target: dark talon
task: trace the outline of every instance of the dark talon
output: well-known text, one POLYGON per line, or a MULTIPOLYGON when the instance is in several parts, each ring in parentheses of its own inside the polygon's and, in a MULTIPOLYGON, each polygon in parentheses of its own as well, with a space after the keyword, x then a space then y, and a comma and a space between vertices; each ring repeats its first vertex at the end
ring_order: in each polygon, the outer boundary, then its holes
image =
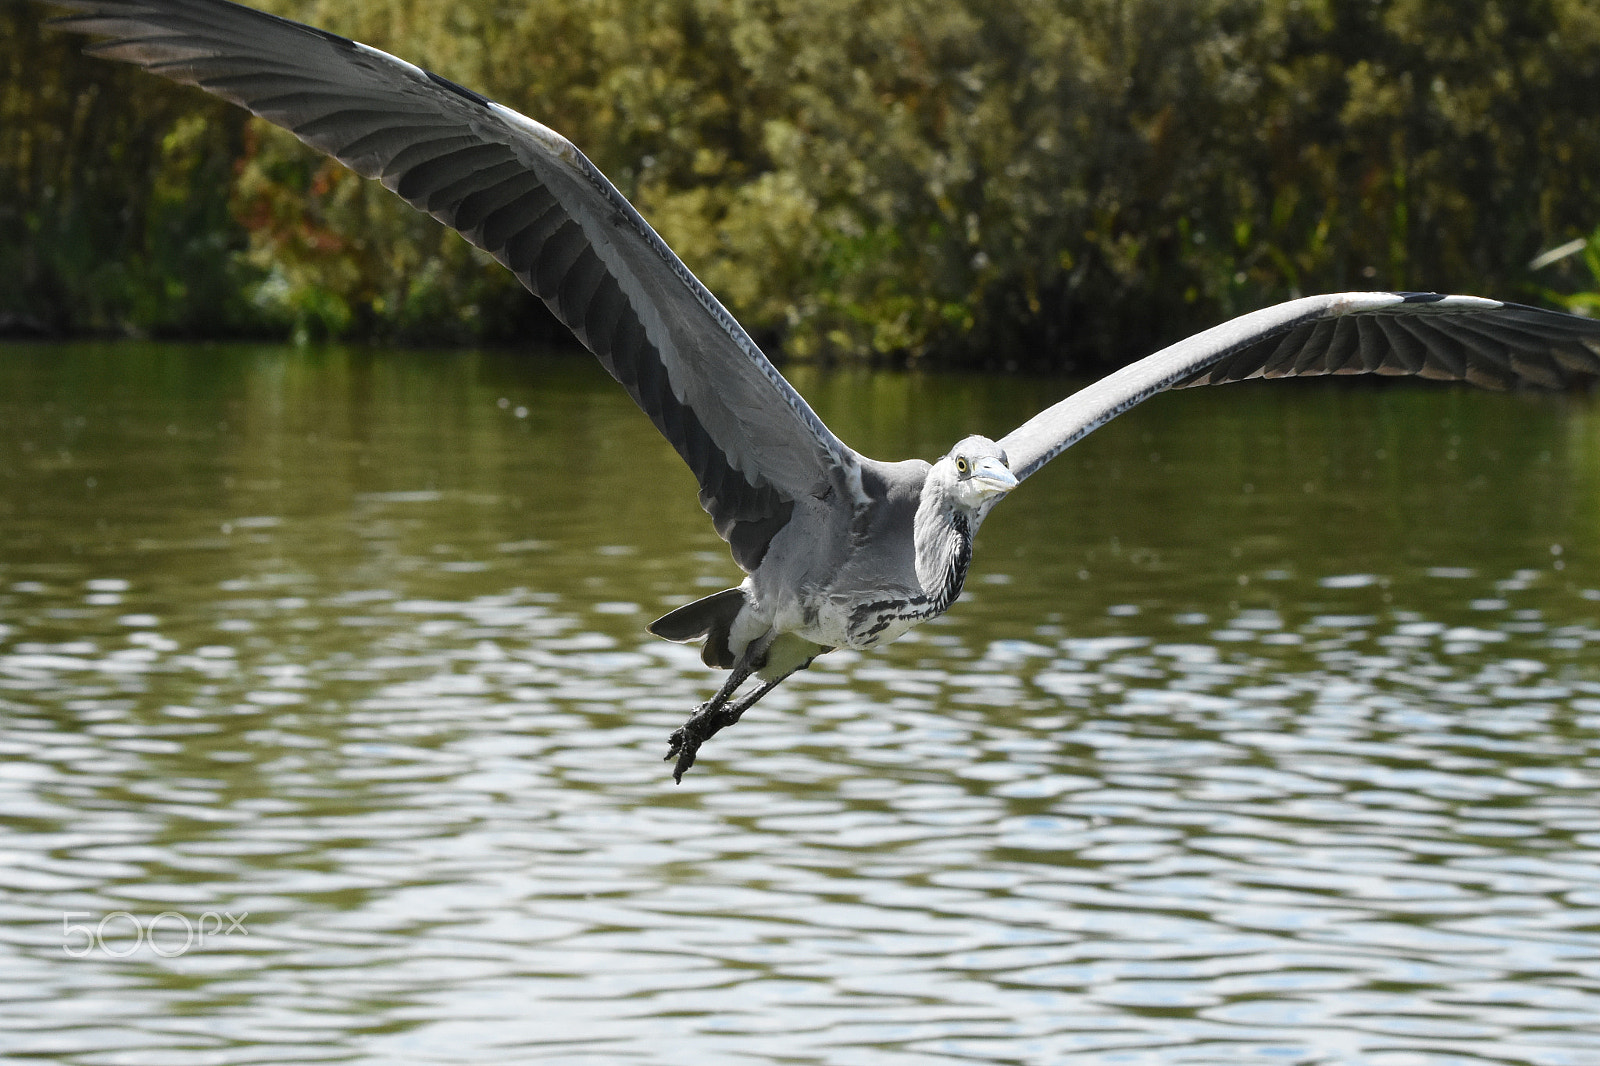
POLYGON ((674 782, 681 784, 682 775, 694 764, 699 746, 717 729, 713 728, 701 735, 695 723, 705 721, 707 704, 700 704, 686 722, 672 733, 669 738, 669 750, 663 761, 678 759, 673 771, 674 782))
MULTIPOLYGON (((677 759, 673 773, 675 782, 680 783, 683 774, 694 765, 699 746, 723 728, 737 723, 748 708, 778 684, 779 679, 764 682, 757 690, 730 707, 726 703, 735 686, 725 686, 716 698, 698 706, 681 727, 669 736, 669 750, 663 761, 677 759)), ((742 681, 743 677, 735 673, 737 680, 742 681)))
POLYGON ((724 706, 713 710, 710 704, 701 704, 690 716, 669 738, 669 752, 663 761, 677 759, 673 772, 675 782, 681 784, 682 775, 694 765, 700 746, 723 728, 738 721, 743 712, 743 707, 729 708, 724 706))
POLYGON ((673 770, 673 776, 675 784, 681 784, 682 776, 695 762, 698 745, 691 749, 684 750, 679 756, 673 770))
POLYGON ((672 761, 676 756, 678 761, 673 770, 674 783, 681 784, 682 774, 693 765, 699 744, 686 744, 687 736, 685 729, 681 727, 672 733, 669 739, 669 750, 663 761, 672 761))

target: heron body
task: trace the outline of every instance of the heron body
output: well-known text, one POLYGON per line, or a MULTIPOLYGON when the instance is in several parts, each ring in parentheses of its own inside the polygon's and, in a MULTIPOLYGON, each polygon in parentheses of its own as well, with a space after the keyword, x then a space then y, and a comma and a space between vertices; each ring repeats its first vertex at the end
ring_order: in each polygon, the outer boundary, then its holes
POLYGON ((886 464, 859 457, 845 477, 851 497, 847 506, 835 505, 831 487, 794 513, 742 585, 691 603, 650 624, 651 633, 674 641, 702 640, 705 663, 732 670, 722 689, 673 735, 669 757, 679 759, 678 776, 692 764, 697 746, 713 733, 734 722, 778 682, 833 647, 866 649, 895 640, 917 624, 946 611, 960 594, 971 561, 973 538, 990 508, 1017 484, 998 443, 973 435, 933 465, 917 460, 886 464), (750 673, 763 682, 749 696, 730 704, 734 693, 750 673), (820 540, 832 539, 827 549, 818 550, 820 540))
POLYGON ((730 672, 722 685, 670 738, 668 757, 679 780, 708 736, 731 724, 784 678, 834 647, 872 648, 947 610, 961 593, 978 531, 993 505, 1063 450, 1125 410, 1167 389, 1248 379, 1330 374, 1407 375, 1494 387, 1565 387, 1600 377, 1600 322, 1478 297, 1426 293, 1356 292, 1304 297, 1245 314, 1147 356, 1053 404, 997 440, 970 436, 937 461, 882 462, 860 455, 836 437, 737 323, 596 167, 574 145, 548 127, 396 57, 348 39, 221 0, 50 0, 78 12, 59 24, 100 38, 92 51, 204 89, 249 109, 426 211, 501 262, 590 349, 683 458, 698 482, 700 502, 746 576, 741 585, 686 604, 650 624, 651 632, 669 640, 701 642, 704 662, 730 672))

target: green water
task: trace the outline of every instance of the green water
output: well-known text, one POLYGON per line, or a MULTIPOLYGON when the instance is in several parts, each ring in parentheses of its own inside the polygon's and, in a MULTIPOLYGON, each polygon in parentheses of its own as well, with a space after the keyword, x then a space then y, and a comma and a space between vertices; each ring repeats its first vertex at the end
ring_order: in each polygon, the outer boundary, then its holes
MULTIPOLYGON (((656 612, 738 579, 677 458, 591 362, 570 356, 179 347, 0 346, 0 997, 0 1057, 73 1063, 1104 1063, 1587 1064, 1600 1059, 1600 420, 1594 399, 1305 382, 1236 386, 1157 397, 1076 446, 1005 501, 982 531, 967 594, 950 614, 879 653, 828 655, 710 743, 680 788, 660 760, 668 733, 720 680, 688 650, 643 634, 656 612)), ((797 371, 795 381, 844 440, 877 458, 934 457, 969 431, 999 435, 1072 387, 1067 382, 797 371)))

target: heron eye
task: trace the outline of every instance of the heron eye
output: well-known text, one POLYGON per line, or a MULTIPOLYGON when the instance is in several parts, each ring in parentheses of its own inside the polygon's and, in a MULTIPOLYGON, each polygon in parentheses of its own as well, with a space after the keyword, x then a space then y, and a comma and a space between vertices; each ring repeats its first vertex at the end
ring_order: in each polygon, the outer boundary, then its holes
POLYGON ((967 459, 963 457, 958 457, 955 464, 957 473, 963 475, 967 473, 969 469, 969 464, 967 459))

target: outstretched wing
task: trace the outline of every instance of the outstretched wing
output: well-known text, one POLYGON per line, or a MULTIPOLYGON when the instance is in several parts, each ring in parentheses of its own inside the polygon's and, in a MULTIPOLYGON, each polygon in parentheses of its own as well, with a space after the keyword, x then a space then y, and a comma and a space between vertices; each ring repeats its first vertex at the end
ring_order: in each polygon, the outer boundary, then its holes
POLYGON ((1462 380, 1492 389, 1522 385, 1557 388, 1600 376, 1600 320, 1468 296, 1380 292, 1321 295, 1285 302, 1231 320, 1179 342, 1103 378, 1035 416, 1000 440, 1016 478, 1024 479, 1072 444, 1135 404, 1169 388, 1263 378, 1335 374, 1411 375, 1438 380, 1462 380))
POLYGON ((753 569, 801 496, 847 480, 857 456, 833 434, 734 320, 596 167, 572 143, 544 126, 407 62, 354 41, 220 0, 60 0, 58 5, 83 12, 58 21, 67 28, 104 37, 91 51, 206 90, 242 106, 428 212, 500 261, 592 350, 684 458, 700 484, 700 500, 742 567, 753 569))

